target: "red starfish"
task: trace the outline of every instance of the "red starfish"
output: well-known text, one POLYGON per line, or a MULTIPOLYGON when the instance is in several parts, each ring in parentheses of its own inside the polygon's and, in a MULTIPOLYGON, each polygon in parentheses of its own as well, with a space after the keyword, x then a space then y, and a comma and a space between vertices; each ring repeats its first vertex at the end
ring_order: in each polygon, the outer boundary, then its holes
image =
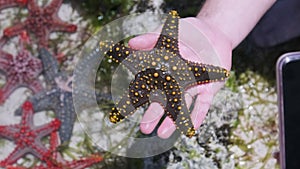
POLYGON ((59 145, 59 141, 58 134, 56 133, 52 133, 51 136, 50 145, 50 149, 52 152, 52 158, 48 158, 51 159, 47 161, 47 168, 56 169, 85 169, 85 168, 90 166, 103 160, 103 158, 102 157, 98 155, 94 155, 90 157, 77 160, 69 161, 64 160, 60 153, 56 150, 59 145))
MULTIPOLYGON (((98 155, 94 155, 90 157, 77 160, 69 161, 65 161, 60 154, 56 150, 59 145, 58 140, 59 139, 57 133, 58 132, 53 132, 52 134, 51 132, 50 145, 50 150, 49 154, 52 154, 48 157, 50 158, 45 159, 46 164, 44 165, 42 164, 38 166, 36 166, 30 169, 84 169, 90 166, 103 160, 103 158, 102 157, 98 155)), ((13 166, 8 166, 7 169, 26 169, 25 167, 13 166)))
POLYGON ((20 44, 21 48, 15 58, 10 54, 0 50, 0 70, 4 72, 6 76, 6 83, 0 90, 0 104, 4 103, 11 93, 18 88, 23 86, 27 87, 36 93, 42 90, 43 88, 40 81, 38 79, 39 74, 42 72, 42 64, 39 59, 32 56, 31 53, 24 48, 24 42, 29 42, 28 36, 27 36, 26 32, 22 32, 20 39, 20 44))
POLYGON ((61 6, 62 0, 52 0, 52 1, 49 5, 45 7, 41 7, 36 4, 35 0, 28 0, 28 7, 29 15, 27 19, 22 23, 17 24, 14 26, 5 29, 4 32, 4 36, 9 37, 15 36, 16 35, 20 33, 21 31, 26 30, 31 32, 35 34, 35 35, 38 39, 39 42, 38 42, 40 46, 47 47, 48 45, 49 34, 54 31, 72 32, 76 32, 77 26, 72 24, 68 24, 64 22, 59 18, 57 13, 60 6, 61 6))
POLYGON ((41 126, 34 126, 33 121, 33 113, 34 115, 33 108, 31 102, 26 101, 22 107, 23 111, 21 123, 19 124, 4 126, 0 126, 0 137, 5 138, 15 142, 16 146, 14 150, 7 158, 0 162, 0 167, 5 167, 14 163, 28 153, 30 153, 38 158, 44 160, 51 155, 49 155, 49 150, 42 144, 41 139, 49 134, 57 131, 60 126, 60 121, 57 119, 55 119, 49 123, 41 126))
POLYGON ((20 5, 21 6, 25 6, 27 4, 27 0, 0 0, 0 10, 3 9, 16 6, 20 5))

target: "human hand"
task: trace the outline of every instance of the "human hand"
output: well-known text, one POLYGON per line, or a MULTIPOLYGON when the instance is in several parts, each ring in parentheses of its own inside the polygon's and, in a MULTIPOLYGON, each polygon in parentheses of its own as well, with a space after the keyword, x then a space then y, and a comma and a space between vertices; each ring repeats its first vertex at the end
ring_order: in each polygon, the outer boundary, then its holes
MULTIPOLYGON (((186 18, 180 20, 179 27, 179 49, 180 53, 184 59, 191 61, 219 66, 224 68, 230 71, 231 65, 231 57, 232 45, 225 35, 215 27, 196 18, 186 18)), ((214 96, 219 89, 224 85, 224 82, 216 82, 214 83, 210 83, 203 85, 194 86, 184 91, 183 90, 187 106, 190 107, 193 100, 195 98, 194 108, 191 113, 191 118, 195 129, 198 129, 202 123, 207 113, 214 96)), ((146 134, 150 134, 159 122, 164 113, 164 108, 158 103, 152 102, 141 120, 140 127, 141 131, 146 134)), ((129 47, 139 50, 149 50, 153 48, 158 38, 159 33, 150 33, 133 38, 129 42, 129 47)), ((171 118, 167 116, 158 129, 157 133, 160 138, 169 138, 176 129, 175 125, 171 118)))

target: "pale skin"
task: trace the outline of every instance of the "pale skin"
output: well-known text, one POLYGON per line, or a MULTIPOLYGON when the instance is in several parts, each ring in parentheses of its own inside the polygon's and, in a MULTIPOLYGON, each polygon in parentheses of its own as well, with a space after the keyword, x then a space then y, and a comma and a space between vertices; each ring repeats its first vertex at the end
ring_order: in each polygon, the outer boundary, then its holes
MULTIPOLYGON (((216 64, 229 70, 231 67, 231 52, 248 34, 267 10, 274 4, 276 0, 220 0, 207 0, 203 7, 197 16, 195 17, 181 19, 179 29, 179 40, 183 37, 188 40, 179 43, 179 49, 182 56, 188 60, 210 64, 216 64), (220 61, 213 63, 210 59, 212 55, 220 61), (196 37, 192 30, 197 30, 200 35, 196 37), (204 46, 208 46, 203 51, 204 46), (206 44, 202 44, 198 42, 203 42, 206 44)), ((192 100, 196 97, 194 108, 191 113, 191 116, 195 129, 199 128, 205 118, 211 104, 214 96, 224 84, 224 82, 220 82, 216 83, 211 83, 204 85, 195 86, 184 91, 186 101, 188 108, 191 104, 192 100)), ((164 109, 160 104, 153 102, 146 111, 140 123, 140 128, 143 133, 147 134, 151 133, 159 122, 164 113, 164 109)), ((159 35, 154 33, 150 33, 131 39, 128 44, 133 48, 140 50, 145 50, 153 48, 159 35)), ((158 137, 165 138, 169 138, 176 129, 174 122, 167 116, 157 130, 158 137)))

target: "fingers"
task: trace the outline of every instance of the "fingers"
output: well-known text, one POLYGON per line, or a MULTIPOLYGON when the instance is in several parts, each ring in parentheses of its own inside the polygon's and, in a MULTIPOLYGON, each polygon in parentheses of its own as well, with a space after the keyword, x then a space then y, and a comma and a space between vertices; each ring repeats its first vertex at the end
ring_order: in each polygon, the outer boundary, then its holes
POLYGON ((155 45, 157 41, 159 34, 157 33, 146 33, 148 34, 141 35, 136 37, 129 40, 129 46, 134 49, 139 50, 148 50, 152 49, 155 45))
POLYGON ((213 84, 199 85, 188 89, 185 95, 186 102, 188 107, 191 105, 193 98, 197 96, 196 100, 195 100, 193 109, 191 113, 191 118, 193 122, 194 128, 197 129, 199 128, 203 121, 206 116, 207 113, 213 100, 215 93, 220 90, 220 88, 225 84, 222 82, 217 82, 213 84))
POLYGON ((194 107, 191 114, 191 118, 195 129, 198 129, 203 122, 204 118, 205 120, 206 114, 207 114, 210 107, 211 103, 213 99, 213 95, 208 96, 206 95, 199 95, 196 99, 194 107), (203 99, 203 98, 207 98, 208 99, 203 99))
POLYGON ((161 138, 166 139, 170 137, 176 129, 176 127, 173 121, 170 117, 167 116, 160 126, 157 132, 158 136, 161 138))
POLYGON ((145 134, 150 134, 154 130, 156 126, 159 122, 164 113, 164 109, 163 108, 159 103, 155 102, 151 103, 144 115, 141 121, 140 126, 140 130, 145 134))

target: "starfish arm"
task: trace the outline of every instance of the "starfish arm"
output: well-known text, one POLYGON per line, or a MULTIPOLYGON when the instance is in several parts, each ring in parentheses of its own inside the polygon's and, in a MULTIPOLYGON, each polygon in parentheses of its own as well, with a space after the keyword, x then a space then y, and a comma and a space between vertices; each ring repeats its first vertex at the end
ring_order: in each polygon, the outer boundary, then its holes
POLYGON ((22 148, 17 146, 12 153, 8 154, 10 155, 2 161, 0 162, 0 166, 5 167, 9 165, 12 165, 13 164, 19 159, 27 153, 28 153, 26 148, 22 148))
POLYGON ((65 166, 66 168, 79 169, 84 169, 93 165, 102 161, 104 159, 101 156, 95 155, 90 157, 79 159, 80 160, 75 160, 70 162, 66 162, 65 166))
POLYGON ((10 63, 12 62, 13 58, 14 57, 10 54, 0 50, 0 70, 5 71, 3 72, 8 72, 8 71, 10 68, 10 63))
POLYGON ((23 23, 19 23, 13 26, 7 28, 3 31, 3 35, 7 37, 12 37, 20 34, 22 31, 26 29, 26 25, 23 21, 23 23))
POLYGON ((33 127, 33 106, 31 102, 27 101, 22 105, 22 113, 23 113, 21 121, 21 125, 24 125, 25 124, 30 126, 33 127))
POLYGON ((3 47, 6 43, 8 40, 8 38, 4 36, 3 35, 0 39, 0 47, 3 48, 3 47))
POLYGON ((73 128, 76 118, 76 114, 74 108, 73 102, 72 93, 68 92, 64 92, 62 97, 63 97, 62 101, 60 106, 56 107, 55 111, 56 115, 56 119, 57 118, 61 120, 61 126, 59 130, 59 135, 62 143, 66 143, 70 141, 73 132, 73 128))
POLYGON ((62 3, 62 0, 52 0, 49 5, 44 8, 46 12, 47 11, 49 13, 53 13, 51 14, 56 13, 57 13, 62 3))
POLYGON ((11 125, 7 126, 0 126, 0 136, 1 138, 5 138, 9 140, 13 140, 15 138, 15 134, 18 133, 18 129, 16 129, 20 126, 18 125, 11 125))
POLYGON ((122 98, 116 103, 116 107, 112 108, 112 110, 110 114, 109 115, 109 119, 112 123, 116 123, 121 121, 125 118, 126 118, 130 115, 132 115, 135 111, 138 106, 136 105, 137 107, 134 107, 135 105, 131 104, 131 100, 130 95, 126 92, 125 92, 122 98))
POLYGON ((24 6, 27 4, 27 0, 0 0, 0 10, 7 8, 12 7, 19 5, 24 6))
POLYGON ((179 17, 176 11, 170 11, 165 22, 163 26, 162 31, 154 48, 160 50, 164 50, 169 51, 175 54, 179 54, 178 39, 178 33, 179 17))
POLYGON ((43 32, 43 34, 36 34, 38 41, 39 47, 42 48, 47 48, 49 43, 49 41, 50 31, 48 29, 44 29, 43 32))
POLYGON ((53 23, 52 27, 52 31, 67 32, 73 33, 76 32, 77 28, 77 26, 73 24, 67 24, 66 22, 60 21, 60 20, 57 16, 57 19, 53 23))
POLYGON ((102 41, 99 43, 100 51, 101 51, 106 55, 113 61, 117 63, 120 63, 131 54, 132 54, 133 50, 133 49, 126 47, 124 44, 120 43, 115 43, 111 41, 110 42, 106 41, 102 41))
POLYGON ((42 91, 43 89, 43 87, 40 81, 39 80, 36 80, 32 81, 29 85, 28 83, 28 88, 32 90, 34 94, 35 93, 38 93, 42 91))
POLYGON ((3 104, 8 98, 17 88, 18 87, 18 83, 16 82, 12 79, 8 79, 8 80, 4 86, 0 89, 0 104, 3 104))
POLYGON ((33 11, 33 10, 38 8, 38 5, 37 5, 35 0, 28 0, 28 4, 27 7, 29 11, 33 11))
POLYGON ((56 119, 53 120, 49 123, 43 125, 36 128, 35 131, 36 131, 38 135, 37 140, 39 140, 44 137, 59 129, 61 124, 60 120, 56 119))
MULTIPOLYGON (((32 144, 32 146, 31 144, 29 148, 28 146, 28 153, 32 154, 32 155, 41 160, 44 161, 49 158, 50 154, 48 148, 43 145, 41 141, 41 140, 36 139, 32 144)), ((50 134, 49 132, 48 134, 50 134)))
POLYGON ((44 72, 45 78, 50 84, 54 85, 56 84, 55 79, 58 76, 59 70, 58 62, 57 61, 53 56, 47 49, 43 48, 41 48, 39 52, 40 53, 40 57, 42 61, 44 69, 44 72))
MULTIPOLYGON (((57 95, 57 90, 55 89, 47 91, 43 91, 34 95, 28 99, 32 104, 33 106, 34 112, 38 112, 43 111, 53 110, 59 105, 58 100, 59 99, 57 95)), ((13 113, 16 115, 22 115, 22 110, 23 109, 19 108, 13 113)))
POLYGON ((205 84, 213 82, 222 81, 229 77, 229 71, 221 67, 205 64, 189 62, 188 64, 189 66, 190 71, 191 71, 196 83, 191 83, 190 81, 186 81, 186 84, 182 85, 185 87, 183 88, 187 88, 194 85, 205 84))

